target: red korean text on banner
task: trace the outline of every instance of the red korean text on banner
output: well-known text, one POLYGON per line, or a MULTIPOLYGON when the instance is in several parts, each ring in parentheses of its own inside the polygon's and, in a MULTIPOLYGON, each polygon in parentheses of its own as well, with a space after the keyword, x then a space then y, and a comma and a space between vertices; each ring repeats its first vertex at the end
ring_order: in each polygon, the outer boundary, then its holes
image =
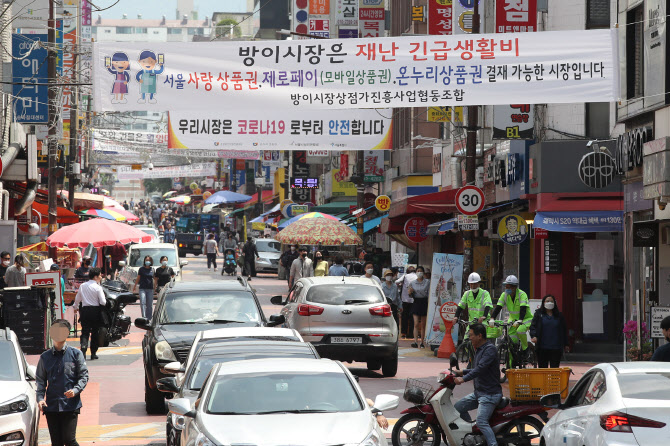
POLYGON ((498 0, 496 3, 496 33, 533 32, 537 31, 537 0, 498 0))
POLYGON ((451 35, 453 30, 453 0, 428 0, 428 34, 433 35, 451 35))
POLYGON ((309 13, 317 15, 328 15, 330 12, 330 0, 309 0, 309 13))
POLYGON ((407 220, 404 227, 404 232, 410 241, 417 243, 423 242, 427 237, 427 230, 429 223, 424 217, 414 217, 407 220))

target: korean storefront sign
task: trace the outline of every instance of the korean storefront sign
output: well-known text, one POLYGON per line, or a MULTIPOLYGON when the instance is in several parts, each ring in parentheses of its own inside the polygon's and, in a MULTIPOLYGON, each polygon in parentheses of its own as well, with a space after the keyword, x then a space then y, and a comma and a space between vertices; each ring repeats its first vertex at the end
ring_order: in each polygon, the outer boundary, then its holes
POLYGON ((349 26, 358 27, 358 0, 337 0, 336 7, 336 13, 335 18, 337 26, 349 26))
POLYGON ((453 31, 453 0, 428 0, 428 34, 433 35, 451 35, 453 31))
POLYGON ((392 146, 391 109, 376 110, 316 110, 290 113, 255 111, 245 110, 213 113, 176 111, 169 113, 168 130, 168 147, 177 149, 240 150, 326 150, 331 151, 354 150, 390 150, 392 146))
POLYGON ((498 234, 502 241, 508 244, 515 245, 523 243, 528 236, 528 227, 524 218, 518 215, 508 215, 501 219, 498 226, 498 234))
POLYGON ((195 43, 181 42, 154 43, 149 50, 146 43, 94 43, 94 104, 97 111, 179 110, 180 112, 210 110, 222 111, 304 109, 337 109, 479 105, 484 104, 543 103, 599 102, 614 101, 619 97, 617 49, 614 45, 617 30, 566 31, 468 36, 412 36, 371 39, 340 39, 300 41, 214 42, 195 43), (133 73, 127 85, 126 101, 119 100, 114 86, 119 74, 108 72, 112 60, 126 57, 130 62, 129 71, 133 73), (135 81, 140 73, 155 82, 149 88, 135 81), (141 54, 151 62, 153 69, 140 68, 138 60, 141 54), (143 102, 142 95, 153 95, 143 102))
POLYGON ((30 35, 12 34, 12 53, 15 57, 12 61, 12 70, 13 82, 12 93, 16 99, 15 114, 15 121, 21 123, 48 123, 48 89, 46 85, 48 81, 48 53, 47 49, 39 47, 37 42, 47 42, 47 34, 36 34, 30 35))
POLYGON ((140 170, 133 170, 131 166, 120 166, 117 171, 117 176, 118 180, 133 179, 174 178, 179 177, 199 177, 212 176, 216 175, 216 163, 212 162, 208 163, 194 163, 190 165, 186 165, 165 167, 158 167, 151 170, 144 168, 140 170))
POLYGON ((463 107, 429 107, 427 113, 427 121, 432 122, 442 122, 463 123, 463 114, 464 110, 463 107))
POLYGON ((376 150, 365 151, 364 160, 364 182, 368 182, 372 183, 384 181, 384 152, 376 150))
MULTIPOLYGON (((294 32, 302 34, 309 34, 309 0, 293 0, 293 17, 292 24, 294 32)), ((296 35, 292 38, 298 40, 305 39, 309 37, 296 35)))
POLYGON ((486 2, 481 0, 453 0, 454 14, 454 34, 465 34, 472 33, 473 25, 475 1, 479 3, 480 29, 482 20, 485 15, 485 6, 486 2))
POLYGON ((537 31, 537 0, 496 0, 496 33, 533 32, 537 31))
POLYGON ((411 7, 412 17, 412 21, 415 22, 424 22, 425 20, 425 6, 421 5, 417 5, 419 6, 413 6, 411 7))
POLYGON ((374 38, 383 37, 385 32, 385 0, 360 0, 359 7, 359 25, 360 37, 365 38, 374 38))
POLYGON ((309 13, 316 15, 328 15, 330 12, 330 0, 309 0, 309 13))
POLYGON ((623 232, 623 211, 592 211, 570 212, 565 212, 540 212, 536 214, 534 221, 534 226, 552 231, 563 232, 623 232))
POLYGON ((405 222, 404 228, 404 232, 410 241, 417 243, 423 242, 427 237, 427 231, 429 223, 424 217, 412 217, 405 222))

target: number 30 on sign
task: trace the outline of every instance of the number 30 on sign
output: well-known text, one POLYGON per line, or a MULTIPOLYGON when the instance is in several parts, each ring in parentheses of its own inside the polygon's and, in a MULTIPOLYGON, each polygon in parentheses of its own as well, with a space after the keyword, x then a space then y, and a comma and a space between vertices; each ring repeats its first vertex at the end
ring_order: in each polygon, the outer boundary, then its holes
POLYGON ((483 191, 479 188, 475 186, 466 186, 459 189, 455 197, 455 204, 460 213, 467 215, 477 215, 484 207, 485 203, 483 191))

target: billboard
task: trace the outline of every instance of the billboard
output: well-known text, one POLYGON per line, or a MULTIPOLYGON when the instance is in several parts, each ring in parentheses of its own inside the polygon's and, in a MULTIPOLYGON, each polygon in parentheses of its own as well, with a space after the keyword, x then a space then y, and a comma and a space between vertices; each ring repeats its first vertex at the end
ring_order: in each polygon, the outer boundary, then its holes
POLYGON ((13 82, 12 93, 16 101, 14 117, 16 122, 25 123, 48 123, 48 90, 47 86, 48 80, 48 53, 47 48, 38 48, 36 42, 47 42, 47 34, 32 34, 28 35, 12 34, 12 54, 16 57, 12 58, 13 82))
POLYGON ((131 166, 120 166, 117 170, 117 177, 119 180, 130 179, 146 179, 188 177, 199 177, 212 176, 216 175, 216 162, 210 162, 208 163, 195 163, 188 165, 161 167, 157 167, 153 169, 143 168, 139 170, 133 170, 131 166))

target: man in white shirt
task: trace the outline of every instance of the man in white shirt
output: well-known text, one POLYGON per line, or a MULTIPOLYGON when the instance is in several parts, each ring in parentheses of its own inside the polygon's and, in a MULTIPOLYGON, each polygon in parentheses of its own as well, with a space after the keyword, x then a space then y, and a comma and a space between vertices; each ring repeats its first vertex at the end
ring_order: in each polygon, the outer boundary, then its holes
POLYGON ((307 257, 307 249, 303 247, 299 249, 300 257, 294 260, 291 266, 290 270, 289 285, 289 289, 292 288, 296 281, 304 277, 314 277, 314 271, 313 267, 312 260, 307 257))
POLYGON ((98 332, 100 327, 103 323, 102 316, 102 310, 106 304, 106 300, 104 292, 101 286, 101 272, 100 268, 91 268, 89 272, 89 281, 81 284, 75 298, 74 305, 74 310, 77 314, 81 303, 81 311, 80 320, 82 328, 82 333, 80 339, 80 349, 85 357, 90 338, 91 360, 98 359, 97 353, 98 347, 98 332))
POLYGON ((405 275, 397 280, 395 284, 402 285, 401 297, 402 303, 402 307, 401 332, 402 336, 411 338, 413 335, 413 326, 414 326, 411 308, 413 302, 413 298, 409 296, 408 292, 410 283, 417 279, 415 272, 415 268, 413 266, 409 266, 405 275))

